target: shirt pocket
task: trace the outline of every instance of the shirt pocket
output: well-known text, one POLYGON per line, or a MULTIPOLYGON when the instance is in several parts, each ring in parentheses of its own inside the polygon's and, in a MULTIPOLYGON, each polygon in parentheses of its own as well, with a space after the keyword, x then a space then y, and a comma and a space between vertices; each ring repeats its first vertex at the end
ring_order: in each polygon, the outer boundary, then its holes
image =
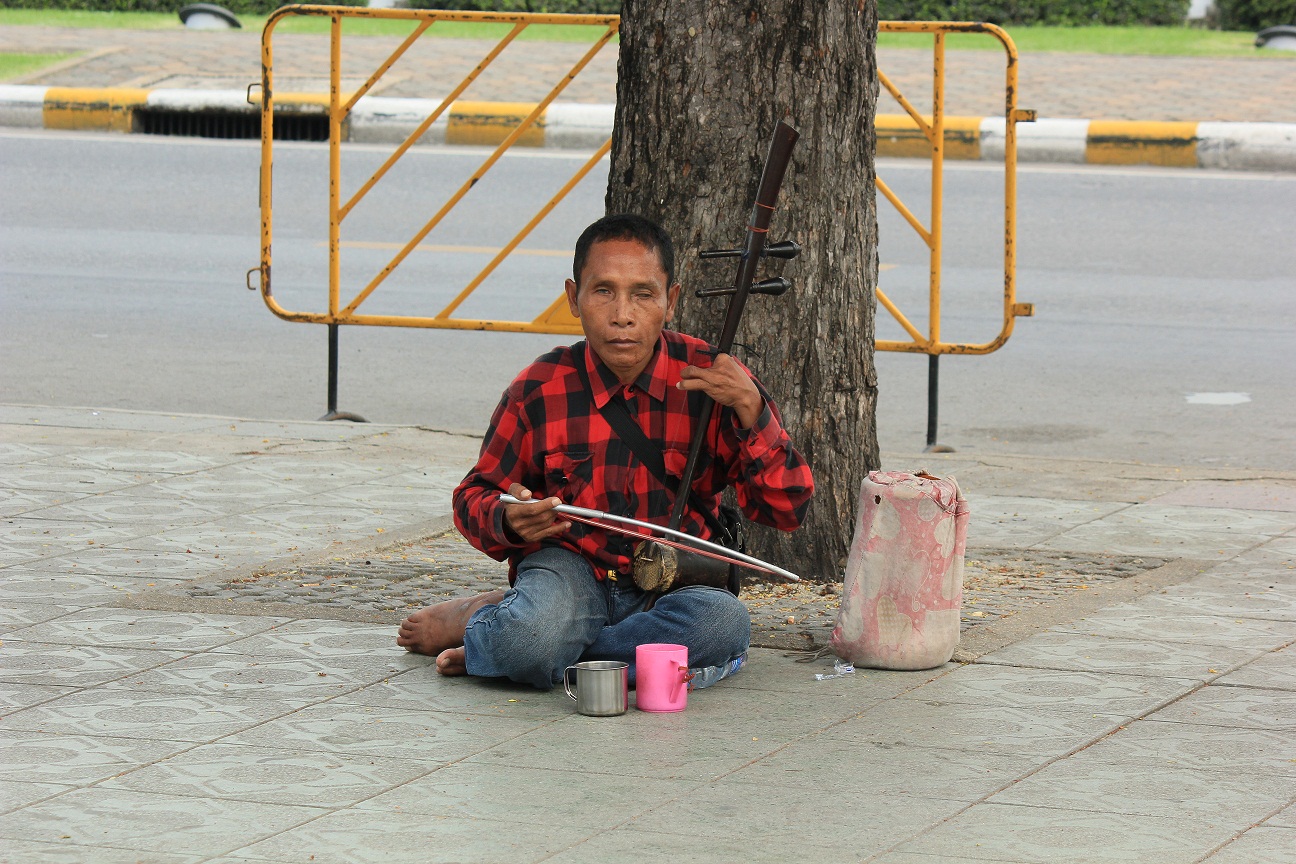
POLYGON ((545 495, 561 498, 563 503, 594 509, 596 504, 593 487, 593 454, 587 451, 569 451, 545 454, 544 460, 545 470, 545 495))

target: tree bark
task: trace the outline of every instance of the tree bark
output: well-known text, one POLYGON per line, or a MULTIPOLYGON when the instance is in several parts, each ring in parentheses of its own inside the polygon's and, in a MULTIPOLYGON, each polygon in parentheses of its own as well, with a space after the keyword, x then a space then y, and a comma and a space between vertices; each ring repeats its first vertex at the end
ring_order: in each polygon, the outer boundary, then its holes
POLYGON ((677 274, 685 290, 675 327, 714 342, 719 338, 726 303, 691 297, 693 289, 732 285, 733 261, 699 262, 700 249, 739 247, 775 122, 785 120, 800 132, 769 235, 770 240, 795 239, 804 247, 800 258, 788 263, 769 261, 761 275, 787 275, 795 290, 778 298, 752 295, 734 351, 764 382, 778 404, 789 433, 814 470, 817 491, 804 527, 788 536, 764 528, 749 532, 749 551, 813 580, 840 580, 852 533, 859 487, 867 472, 879 466, 875 421, 877 383, 873 360, 875 293, 878 272, 873 123, 878 91, 875 56, 877 20, 875 0, 623 0, 616 117, 607 200, 607 212, 637 212, 660 221, 677 244, 677 274))

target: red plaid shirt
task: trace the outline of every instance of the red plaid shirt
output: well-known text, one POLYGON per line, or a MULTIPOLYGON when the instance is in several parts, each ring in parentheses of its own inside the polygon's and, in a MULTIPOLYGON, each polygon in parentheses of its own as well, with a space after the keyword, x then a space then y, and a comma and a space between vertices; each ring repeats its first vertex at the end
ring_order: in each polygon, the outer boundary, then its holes
MULTIPOLYGON (((706 342, 666 329, 645 371, 634 384, 624 386, 594 353, 561 346, 540 357, 520 373, 503 396, 493 416, 477 464, 456 489, 453 498, 456 527, 472 544, 495 560, 509 559, 511 580, 521 559, 542 544, 522 544, 505 528, 499 496, 516 481, 540 498, 554 496, 569 504, 667 525, 674 497, 617 436, 599 410, 613 398, 621 398, 651 442, 661 442, 667 471, 678 479, 683 473, 700 401, 699 394, 676 388, 683 366, 710 366, 706 342), (592 391, 592 404, 574 363, 583 355, 592 391)), ((751 520, 790 532, 802 522, 814 487, 810 467, 792 446, 767 392, 756 382, 766 405, 753 429, 740 429, 733 409, 717 405, 691 486, 700 501, 715 513, 723 490, 734 485, 740 507, 751 520)), ((563 536, 549 539, 588 558, 602 577, 603 570, 629 574, 635 539, 574 522, 563 536)), ((707 540, 712 536, 703 515, 688 508, 680 530, 707 540)))

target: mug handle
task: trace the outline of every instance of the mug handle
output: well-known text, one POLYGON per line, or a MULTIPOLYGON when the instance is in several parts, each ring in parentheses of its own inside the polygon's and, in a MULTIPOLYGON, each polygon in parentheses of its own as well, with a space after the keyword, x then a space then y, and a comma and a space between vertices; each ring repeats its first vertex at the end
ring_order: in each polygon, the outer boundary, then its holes
POLYGON ((578 701, 577 695, 572 690, 572 686, 569 680, 569 673, 578 667, 573 665, 568 667, 564 670, 563 679, 564 689, 566 693, 572 701, 578 701))
POLYGON ((688 685, 696 676, 696 673, 690 674, 689 667, 682 665, 677 668, 681 674, 680 680, 676 683, 675 687, 676 691, 680 686, 688 685))

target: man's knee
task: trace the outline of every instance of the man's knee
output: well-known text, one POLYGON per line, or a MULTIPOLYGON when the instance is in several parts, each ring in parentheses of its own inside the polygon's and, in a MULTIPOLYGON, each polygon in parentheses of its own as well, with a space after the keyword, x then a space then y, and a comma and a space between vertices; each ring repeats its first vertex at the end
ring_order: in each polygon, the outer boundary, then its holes
MULTIPOLYGON (((707 663, 721 663, 747 650, 750 640, 750 615, 746 607, 737 597, 725 590, 694 585, 666 594, 657 602, 657 610, 689 630, 689 640, 698 652, 704 653, 707 663)), ((690 665, 696 660, 691 654, 690 665)))
POLYGON ((565 667, 576 660, 607 620, 606 603, 593 583, 593 574, 579 557, 561 550, 543 550, 525 561, 515 585, 495 607, 485 609, 470 622, 465 636, 470 674, 505 677, 545 689, 550 688, 560 680, 565 667))

